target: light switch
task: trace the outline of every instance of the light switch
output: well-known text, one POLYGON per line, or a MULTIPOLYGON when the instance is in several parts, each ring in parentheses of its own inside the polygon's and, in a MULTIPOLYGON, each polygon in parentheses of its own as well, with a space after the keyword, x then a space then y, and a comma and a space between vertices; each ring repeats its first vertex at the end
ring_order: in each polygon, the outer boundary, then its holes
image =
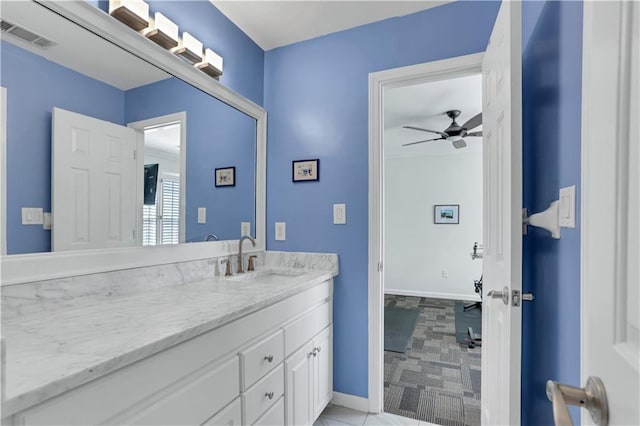
POLYGON ((206 208, 204 207, 199 207, 198 210, 198 223, 201 224, 205 224, 206 222, 206 208))
POLYGON ((275 240, 278 241, 285 241, 286 239, 286 223, 284 222, 276 222, 275 225, 275 240))
POLYGON ((575 192, 576 188, 574 184, 573 186, 565 187, 560 189, 559 198, 559 226, 567 228, 575 228, 575 206, 576 202, 575 197, 575 192))
POLYGON ((336 224, 346 224, 346 204, 334 204, 333 207, 333 223, 336 224))
POLYGON ((22 225, 43 225, 43 208, 21 208, 22 220, 22 225))
POLYGON ((46 230, 51 230, 52 228, 52 217, 50 212, 45 212, 44 215, 43 220, 44 218, 43 225, 43 229, 46 230))
POLYGON ((246 236, 244 235, 250 236, 251 234, 251 223, 249 222, 241 222, 241 236, 246 236))

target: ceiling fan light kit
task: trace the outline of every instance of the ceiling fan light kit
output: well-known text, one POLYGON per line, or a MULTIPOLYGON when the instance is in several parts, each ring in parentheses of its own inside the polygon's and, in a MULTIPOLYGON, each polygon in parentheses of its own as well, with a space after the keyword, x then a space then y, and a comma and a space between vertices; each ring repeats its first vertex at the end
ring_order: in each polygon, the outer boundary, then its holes
POLYGON ((403 128, 432 133, 440 135, 440 137, 403 144, 402 146, 408 146, 432 141, 443 140, 451 142, 455 149, 460 149, 466 147, 467 143, 463 138, 467 136, 472 137, 482 137, 482 131, 468 132, 471 130, 481 125, 482 123, 482 113, 478 113, 461 126, 456 122, 456 118, 461 114, 461 110, 449 110, 445 113, 452 121, 448 128, 441 132, 441 131, 432 130, 413 126, 403 126, 403 128))

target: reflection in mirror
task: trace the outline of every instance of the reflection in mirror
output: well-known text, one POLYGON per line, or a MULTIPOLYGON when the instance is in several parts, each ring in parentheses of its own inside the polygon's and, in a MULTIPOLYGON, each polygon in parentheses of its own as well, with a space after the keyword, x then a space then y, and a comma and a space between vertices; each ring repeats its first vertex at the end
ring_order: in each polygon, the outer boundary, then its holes
POLYGON ((7 120, 6 215, 6 245, 8 254, 117 247, 240 238, 242 221, 251 223, 251 234, 255 234, 256 120, 33 2, 3 2, 0 84, 7 92, 7 120), (235 166, 235 186, 215 187, 214 169, 235 166), (52 230, 46 230, 42 223, 39 211, 52 213, 52 230))

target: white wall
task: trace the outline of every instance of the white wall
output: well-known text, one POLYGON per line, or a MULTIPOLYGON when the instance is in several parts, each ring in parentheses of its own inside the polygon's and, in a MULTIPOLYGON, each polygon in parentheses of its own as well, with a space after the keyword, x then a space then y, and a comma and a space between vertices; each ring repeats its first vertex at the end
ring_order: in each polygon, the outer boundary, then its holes
POLYGON ((384 239, 385 243, 384 276, 385 293, 469 300, 479 300, 479 296, 474 292, 473 281, 480 278, 482 271, 482 260, 471 260, 470 255, 474 241, 482 243, 482 154, 479 150, 453 151, 449 154, 401 158, 385 158, 385 222, 384 239), (460 204, 459 225, 437 225, 433 223, 433 209, 435 204, 460 204), (442 277, 442 270, 448 271, 448 278, 442 277))
POLYGON ((159 173, 167 173, 180 174, 180 164, 179 156, 173 155, 169 153, 151 148, 145 147, 144 150, 144 164, 152 164, 159 163, 159 173))

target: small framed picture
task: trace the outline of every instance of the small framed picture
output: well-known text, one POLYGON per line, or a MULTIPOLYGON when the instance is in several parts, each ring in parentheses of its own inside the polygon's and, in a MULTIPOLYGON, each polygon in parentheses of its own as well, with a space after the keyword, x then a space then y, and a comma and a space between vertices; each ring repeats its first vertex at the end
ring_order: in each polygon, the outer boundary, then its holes
POLYGON ((319 181, 319 159, 312 159, 310 160, 300 160, 292 162, 292 182, 313 181, 319 181))
POLYGON ((434 205, 434 224, 459 224, 459 205, 434 205))
POLYGON ((235 186, 235 167, 227 167, 223 168, 215 168, 215 187, 226 187, 231 186, 231 187, 235 186))

